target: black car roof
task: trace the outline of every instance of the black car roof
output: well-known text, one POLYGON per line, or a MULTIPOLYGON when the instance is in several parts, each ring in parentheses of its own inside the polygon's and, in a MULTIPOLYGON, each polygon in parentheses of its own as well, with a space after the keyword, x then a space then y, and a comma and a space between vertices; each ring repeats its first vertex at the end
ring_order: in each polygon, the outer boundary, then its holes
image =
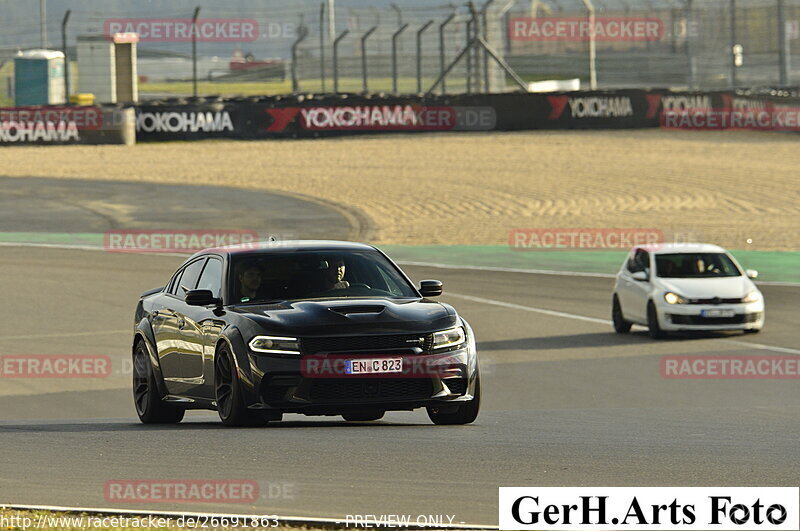
POLYGON ((272 252, 279 253, 301 251, 352 251, 375 250, 373 246, 361 243, 340 241, 312 240, 290 240, 288 241, 266 241, 207 249, 195 253, 188 261, 202 255, 215 254, 232 257, 254 253, 267 254, 272 252))

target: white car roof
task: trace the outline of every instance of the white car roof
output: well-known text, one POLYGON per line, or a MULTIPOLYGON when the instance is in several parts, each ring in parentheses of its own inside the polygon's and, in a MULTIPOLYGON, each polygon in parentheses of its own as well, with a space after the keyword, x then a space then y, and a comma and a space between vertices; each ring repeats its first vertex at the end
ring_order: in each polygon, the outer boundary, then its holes
POLYGON ((642 249, 656 255, 661 254, 692 253, 728 253, 725 249, 719 246, 713 244, 697 243, 663 243, 659 244, 653 244, 634 247, 637 249, 642 249))

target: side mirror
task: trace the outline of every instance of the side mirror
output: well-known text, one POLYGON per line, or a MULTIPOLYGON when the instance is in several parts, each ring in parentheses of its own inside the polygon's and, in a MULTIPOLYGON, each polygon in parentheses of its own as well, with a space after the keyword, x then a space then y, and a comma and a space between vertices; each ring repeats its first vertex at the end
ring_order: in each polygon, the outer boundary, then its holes
POLYGON ((420 282, 419 293, 424 297, 436 297, 441 295, 443 291, 443 285, 441 281, 435 280, 424 280, 420 282))
POLYGON ((745 272, 746 276, 750 279, 757 279, 759 274, 757 270, 749 269, 748 268, 745 272))
POLYGON ((649 276, 646 271, 638 271, 633 273, 632 273, 631 277, 636 281, 642 282, 646 282, 649 280, 649 276))
POLYGON ((215 298, 210 290, 189 290, 185 296, 185 302, 190 306, 216 306, 221 304, 221 299, 215 298))

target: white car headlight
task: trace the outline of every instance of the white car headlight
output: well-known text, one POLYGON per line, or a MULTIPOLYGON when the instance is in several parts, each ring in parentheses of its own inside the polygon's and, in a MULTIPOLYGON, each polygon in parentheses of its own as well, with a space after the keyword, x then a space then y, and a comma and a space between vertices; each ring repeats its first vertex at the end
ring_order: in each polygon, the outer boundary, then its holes
POLYGON ((250 349, 255 352, 263 353, 300 355, 299 344, 297 338, 269 336, 255 336, 249 344, 250 349))
POLYGON ((687 302, 683 297, 673 292, 668 292, 664 294, 664 298, 667 303, 672 305, 677 304, 686 304, 687 302))
POLYGON ((760 301, 762 297, 761 293, 757 290, 754 290, 750 292, 744 297, 743 296, 742 302, 747 303, 752 303, 760 301))
POLYGON ((466 342, 466 336, 463 327, 459 326, 454 328, 442 331, 436 332, 433 335, 433 350, 461 345, 466 342))

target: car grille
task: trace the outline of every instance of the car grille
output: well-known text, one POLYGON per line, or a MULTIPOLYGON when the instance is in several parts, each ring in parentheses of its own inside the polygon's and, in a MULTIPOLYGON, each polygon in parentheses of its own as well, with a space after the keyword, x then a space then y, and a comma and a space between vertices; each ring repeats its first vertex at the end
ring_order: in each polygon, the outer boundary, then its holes
POLYGON ((732 317, 704 317, 697 315, 683 315, 671 314, 670 319, 673 324, 692 325, 704 326, 705 325, 723 325, 744 324, 757 322, 761 316, 760 312, 747 314, 738 314, 732 317))
POLYGON ((739 304, 743 302, 742 298, 705 298, 701 299, 688 299, 689 304, 717 305, 722 304, 739 304))
POLYGON ((467 389, 467 380, 463 378, 449 378, 444 380, 444 382, 449 390, 454 394, 461 395, 465 394, 467 389))
POLYGON ((300 343, 302 352, 307 355, 320 353, 337 352, 376 351, 387 350, 407 350, 413 348, 421 348, 425 351, 430 351, 432 344, 432 334, 408 334, 404 335, 349 336, 341 337, 302 338, 300 343))
POLYGON ((431 379, 385 379, 369 378, 367 379, 352 379, 316 380, 312 382, 310 393, 311 400, 315 402, 323 402, 327 401, 346 402, 373 399, 386 399, 390 400, 405 399, 427 399, 432 395, 433 389, 431 379))
POLYGON ((268 404, 273 404, 287 401, 291 396, 289 393, 294 391, 302 382, 301 376, 297 375, 288 375, 277 374, 273 375, 268 375, 263 378, 261 384, 261 392, 262 400, 268 404))

